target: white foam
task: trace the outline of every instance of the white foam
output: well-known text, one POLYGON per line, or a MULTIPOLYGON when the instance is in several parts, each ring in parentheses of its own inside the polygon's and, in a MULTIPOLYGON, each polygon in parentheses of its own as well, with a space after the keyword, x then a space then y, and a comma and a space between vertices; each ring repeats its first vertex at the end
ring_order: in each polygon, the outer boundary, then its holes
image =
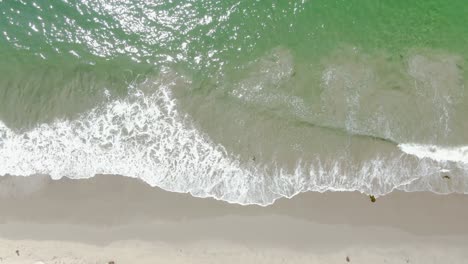
POLYGON ((133 90, 126 100, 118 100, 94 109, 75 120, 58 120, 51 124, 42 124, 31 130, 23 133, 17 133, 0 122, 0 175, 10 174, 19 175, 49 174, 54 180, 64 176, 72 178, 88 178, 98 174, 117 174, 139 178, 154 186, 158 186, 167 190, 179 192, 190 192, 197 196, 210 196, 232 202, 247 203, 262 203, 278 197, 266 197, 267 201, 257 200, 262 184, 255 184, 263 179, 252 177, 255 170, 248 170, 242 167, 238 160, 228 155, 222 146, 214 144, 190 125, 190 121, 179 115, 175 102, 171 97, 170 86, 174 83, 164 84, 149 81, 143 86, 157 86, 155 93, 144 94, 142 90, 155 90, 142 87, 133 90))
POLYGON ((440 162, 450 161, 455 162, 460 162, 468 164, 468 146, 450 147, 445 147, 433 145, 429 145, 409 143, 410 144, 399 144, 399 148, 404 152, 418 157, 419 159, 428 158, 440 162))
MULTIPOLYGON (((354 164, 346 157, 329 160, 323 160, 318 157, 314 160, 298 162, 296 170, 291 172, 281 168, 271 169, 274 165, 242 164, 237 157, 227 152, 223 146, 214 143, 205 135, 195 129, 190 120, 177 111, 177 102, 171 97, 171 86, 178 81, 168 80, 164 82, 158 81, 148 81, 133 89, 127 98, 109 102, 86 113, 74 120, 58 120, 50 124, 42 124, 26 132, 13 131, 0 121, 0 175, 26 175, 49 174, 54 180, 64 176, 75 179, 92 177, 97 174, 115 174, 139 178, 153 186, 158 186, 169 191, 190 193, 198 197, 212 197, 233 203, 267 205, 282 197, 290 197, 305 191, 357 191, 379 195, 383 195, 395 189, 418 190, 432 186, 436 162, 423 160, 415 167, 412 159, 406 155, 397 154, 386 157, 376 157, 360 164, 354 164)), ((436 191, 445 193, 454 191, 453 187, 447 186, 436 191)))

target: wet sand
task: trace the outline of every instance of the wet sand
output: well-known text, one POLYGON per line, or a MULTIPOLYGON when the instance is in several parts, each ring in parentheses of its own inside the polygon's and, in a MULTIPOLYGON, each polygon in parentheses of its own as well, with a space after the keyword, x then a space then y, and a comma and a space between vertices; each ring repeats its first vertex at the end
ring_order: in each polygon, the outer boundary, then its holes
POLYGON ((187 194, 170 193, 150 186, 139 180, 117 176, 104 175, 84 180, 65 179, 54 181, 45 176, 27 177, 0 177, 0 263, 112 263, 208 263, 349 263, 388 263, 468 263, 468 195, 437 195, 429 193, 411 193, 395 192, 372 203, 368 197, 359 193, 305 193, 290 199, 279 199, 272 207, 240 206, 210 199, 195 198, 187 194))

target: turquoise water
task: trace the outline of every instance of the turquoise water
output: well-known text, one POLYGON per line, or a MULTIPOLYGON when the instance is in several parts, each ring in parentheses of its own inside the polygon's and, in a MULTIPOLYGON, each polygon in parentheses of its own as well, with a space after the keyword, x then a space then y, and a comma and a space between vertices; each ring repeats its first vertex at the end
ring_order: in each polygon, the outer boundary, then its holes
POLYGON ((54 178, 67 177, 76 178, 91 177, 97 174, 117 174, 140 178, 152 185, 171 191, 189 192, 196 196, 211 197, 237 203, 266 205, 281 197, 290 197, 303 191, 358 191, 382 196, 396 189, 408 191, 431 191, 439 193, 468 192, 468 124, 465 117, 467 113, 468 9, 463 0, 399 1, 198 1, 18 1, 0 0, 0 174, 26 175, 49 174, 54 178))

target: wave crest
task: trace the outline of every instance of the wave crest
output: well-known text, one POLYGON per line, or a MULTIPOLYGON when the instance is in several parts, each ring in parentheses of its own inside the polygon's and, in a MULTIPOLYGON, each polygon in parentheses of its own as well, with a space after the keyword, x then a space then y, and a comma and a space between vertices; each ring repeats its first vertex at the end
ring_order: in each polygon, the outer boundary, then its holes
MULTIPOLYGON (((164 82, 149 80, 132 89, 127 99, 116 100, 94 109, 74 120, 58 120, 50 124, 42 124, 27 132, 15 132, 0 122, 0 174, 22 175, 49 174, 54 180, 64 176, 75 179, 92 177, 97 174, 116 174, 139 178, 151 185, 175 192, 187 192, 198 197, 212 197, 233 203, 267 205, 282 197, 291 197, 304 191, 355 191, 383 195, 395 189, 410 190, 430 189, 444 193, 463 190, 456 186, 440 185, 441 165, 435 161, 424 159, 420 161, 413 156, 396 152, 386 157, 377 156, 361 163, 354 163, 344 157, 326 161, 318 157, 314 160, 298 162, 295 170, 291 172, 271 164, 241 163, 240 159, 226 150, 222 145, 216 144, 193 126, 189 118, 177 111, 177 103, 171 95, 171 87, 177 82, 170 78, 164 82)), ((462 168, 460 175, 466 174, 467 168, 462 168)), ((460 177, 461 181, 466 181, 465 177, 460 177)))

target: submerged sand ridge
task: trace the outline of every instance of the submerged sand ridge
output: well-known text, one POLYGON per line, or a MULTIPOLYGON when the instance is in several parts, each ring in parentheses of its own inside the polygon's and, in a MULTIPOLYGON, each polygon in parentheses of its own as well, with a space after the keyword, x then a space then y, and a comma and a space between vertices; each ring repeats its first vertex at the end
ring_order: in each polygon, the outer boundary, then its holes
POLYGON ((170 193, 147 185, 139 180, 113 175, 101 176, 76 181, 68 179, 52 180, 47 176, 25 177, 14 177, 8 176, 0 178, 1 193, 0 206, 0 255, 5 263, 33 263, 39 261, 50 263, 134 263, 136 255, 141 263, 152 263, 156 260, 165 263, 205 263, 212 261, 258 263, 344 263, 346 257, 350 258, 351 263, 378 263, 384 260, 396 263, 445 263, 439 260, 448 260, 452 263, 463 263, 468 257, 466 250, 468 246, 468 214, 466 210, 467 195, 436 195, 429 193, 409 193, 395 192, 372 203, 367 196, 357 193, 304 193, 292 199, 281 199, 271 206, 266 207, 233 205, 211 199, 195 198, 187 194, 170 193), (42 182, 39 188, 31 189, 31 185, 37 185, 39 178, 42 182), (15 250, 19 250, 21 256, 16 256, 15 250))

